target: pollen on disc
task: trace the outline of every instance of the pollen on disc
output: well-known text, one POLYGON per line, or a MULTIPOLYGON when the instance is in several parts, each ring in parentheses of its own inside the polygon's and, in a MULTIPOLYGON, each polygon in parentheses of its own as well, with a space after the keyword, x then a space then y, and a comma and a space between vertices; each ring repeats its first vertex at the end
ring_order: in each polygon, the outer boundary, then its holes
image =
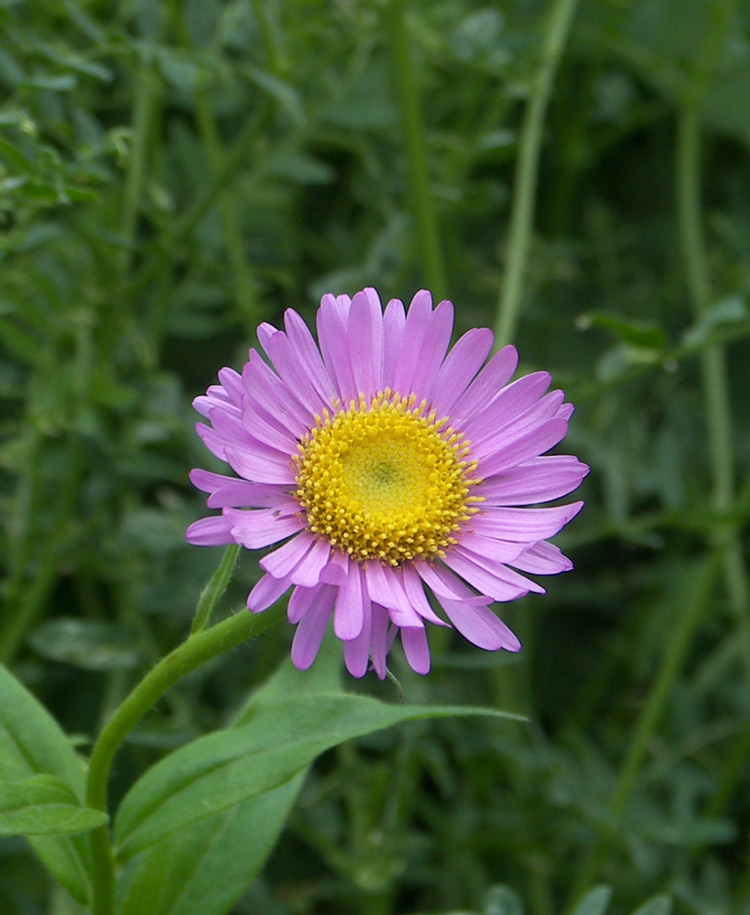
POLYGON ((439 556, 455 541, 462 524, 478 510, 473 505, 480 500, 469 493, 480 480, 473 476, 477 464, 469 458, 470 443, 433 413, 426 414, 426 403, 416 404, 414 394, 407 398, 387 390, 368 400, 362 395, 337 412, 316 418, 316 425, 300 442, 298 455, 293 456, 297 469, 297 499, 305 511, 309 530, 360 561, 377 559, 394 566, 410 559, 439 556))

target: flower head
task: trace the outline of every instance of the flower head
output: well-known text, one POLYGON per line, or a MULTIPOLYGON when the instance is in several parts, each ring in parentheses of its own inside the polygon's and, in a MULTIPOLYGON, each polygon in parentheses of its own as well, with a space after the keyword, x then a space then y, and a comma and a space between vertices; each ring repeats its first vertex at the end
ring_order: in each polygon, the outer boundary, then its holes
POLYGON ((523 573, 556 574, 573 566, 549 540, 583 507, 581 502, 542 508, 527 507, 565 496, 578 486, 589 469, 573 456, 544 454, 564 437, 572 408, 560 390, 546 393, 552 379, 543 371, 509 382, 517 366, 516 348, 508 345, 488 360, 494 336, 485 327, 468 331, 448 352, 454 307, 446 300, 433 309, 429 292, 417 292, 407 312, 397 299, 383 310, 376 291, 368 288, 353 297, 324 295, 317 317, 318 344, 297 312, 286 311, 283 332, 264 322, 257 334, 270 365, 252 348, 241 375, 227 367, 194 407, 211 425, 197 424, 198 433, 211 452, 231 466, 237 477, 193 469, 191 479, 221 514, 194 522, 185 535, 192 544, 209 545, 236 543, 253 550, 282 543, 259 560, 264 574, 248 596, 248 609, 260 613, 291 589, 287 616, 297 627, 292 648, 292 660, 302 670, 313 664, 331 615, 350 673, 362 677, 371 663, 380 678, 385 677, 387 652, 398 633, 411 668, 425 674, 431 666, 425 624, 452 625, 468 640, 483 649, 518 651, 521 643, 488 605, 545 590, 523 573), (431 592, 445 619, 434 608, 427 595, 431 592))

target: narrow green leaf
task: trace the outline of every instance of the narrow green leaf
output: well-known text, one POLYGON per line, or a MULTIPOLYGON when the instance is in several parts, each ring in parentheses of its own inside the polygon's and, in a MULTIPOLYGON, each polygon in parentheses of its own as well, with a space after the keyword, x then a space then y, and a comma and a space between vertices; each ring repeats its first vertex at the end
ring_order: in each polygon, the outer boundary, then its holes
POLYGON ((612 894, 612 889, 608 886, 603 885, 594 888, 586 894, 574 911, 572 915, 604 915, 609 905, 612 894))
POLYGON ((616 313, 592 311, 580 316, 577 322, 579 328, 586 330, 592 327, 602 328, 624 343, 637 348, 650 349, 661 351, 666 348, 668 340, 663 328, 656 323, 643 321, 616 313))
POLYGON ((58 617, 43 624, 32 632, 29 638, 30 645, 41 656, 51 660, 67 663, 85 670, 101 671, 129 669, 137 665, 142 660, 137 640, 133 633, 121 626, 105 622, 93 620, 58 617))
POLYGON ((38 701, 4 666, 0 665, 0 780, 20 779, 36 774, 54 775, 72 790, 75 796, 82 800, 84 792, 84 765, 73 749, 67 737, 49 713, 38 701))
POLYGON ((230 910, 262 868, 281 831, 304 780, 304 772, 282 786, 176 832, 131 860, 126 867, 118 886, 117 915, 208 915, 222 915, 230 910))
POLYGON ((510 887, 503 885, 498 885, 491 888, 488 892, 483 902, 482 911, 482 915, 524 915, 524 906, 522 901, 516 892, 510 887))
POLYGON ((513 716, 484 709, 456 707, 392 706, 367 697, 345 694, 306 696, 258 707, 248 724, 201 738, 175 752, 148 771, 132 788, 121 804, 115 823, 115 838, 120 858, 126 860, 176 831, 285 783, 312 762, 320 753, 349 739, 410 720, 463 715, 484 715, 513 716))
POLYGON ((56 835, 72 835, 86 832, 107 822, 108 816, 103 812, 83 807, 79 804, 70 788, 54 776, 37 775, 24 780, 11 782, 0 782, 0 836, 24 835, 29 836, 56 835))
POLYGON ((672 900, 667 894, 659 894, 646 901, 633 912, 632 915, 670 915, 672 908, 672 900))
MULTIPOLYGON (((70 789, 72 797, 82 802, 84 794, 84 767, 64 733, 42 705, 36 699, 6 668, 0 665, 0 779, 7 781, 26 779, 36 775, 54 776, 70 789)), ((61 837, 35 836, 28 839, 44 865, 78 902, 86 903, 90 895, 87 880, 89 853, 88 840, 84 837, 61 837)))

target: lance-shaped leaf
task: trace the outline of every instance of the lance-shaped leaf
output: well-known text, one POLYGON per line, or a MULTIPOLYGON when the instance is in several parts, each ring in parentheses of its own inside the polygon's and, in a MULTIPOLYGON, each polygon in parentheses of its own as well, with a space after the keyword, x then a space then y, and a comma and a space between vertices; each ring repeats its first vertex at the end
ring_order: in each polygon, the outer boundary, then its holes
POLYGON ((304 772, 280 787, 179 830, 130 860, 118 882, 117 899, 117 915, 214 915, 222 915, 229 912, 261 870, 286 820, 304 779, 304 772))
MULTIPOLYGON (((85 775, 83 762, 77 755, 63 731, 42 705, 6 668, 0 665, 0 779, 7 781, 23 780, 36 775, 52 775, 68 787, 79 802, 83 800, 85 775)), ((37 836, 29 836, 29 841, 46 867, 77 901, 85 904, 89 897, 88 874, 89 868, 89 846, 86 836, 37 836)))
POLYGON ((74 835, 89 831, 107 822, 108 816, 104 812, 81 806, 71 789, 56 776, 38 775, 20 781, 0 782, 0 836, 51 836, 74 835))
POLYGON ((478 708, 389 705, 367 697, 340 693, 304 696, 287 701, 257 706, 249 723, 201 738, 175 752, 148 771, 132 788, 123 801, 115 821, 115 840, 120 859, 125 860, 180 829, 283 784, 311 763, 320 753, 349 739, 411 720, 473 714, 513 717, 503 713, 478 708))

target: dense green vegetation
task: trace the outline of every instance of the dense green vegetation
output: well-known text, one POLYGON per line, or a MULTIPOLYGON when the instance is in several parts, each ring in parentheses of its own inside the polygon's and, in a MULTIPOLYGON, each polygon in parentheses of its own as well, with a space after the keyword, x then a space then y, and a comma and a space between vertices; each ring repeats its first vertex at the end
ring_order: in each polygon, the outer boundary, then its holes
MULTIPOLYGON (((482 653, 447 633, 431 632, 434 671, 419 679, 393 651, 393 669, 410 704, 484 705, 528 716, 525 725, 484 717, 412 722, 328 750, 312 768, 268 865, 232 912, 288 915, 566 912, 592 886, 607 885, 586 912, 626 913, 665 892, 678 913, 750 913, 750 592, 742 537, 750 512, 750 359, 750 5, 744 0, 531 0, 489 4, 467 0, 166 0, 0 0, 0 566, 3 570, 0 658, 50 709, 81 750, 146 669, 185 637, 202 586, 220 560, 220 550, 187 546, 183 530, 205 510, 186 477, 191 467, 209 464, 190 404, 224 365, 241 366, 260 320, 278 323, 289 306, 311 319, 323 292, 352 294, 367 284, 407 301, 422 286, 456 303, 457 331, 484 324, 517 343, 524 369, 548 368, 578 408, 563 449, 590 463, 585 511, 558 540, 577 571, 545 581, 549 593, 502 608, 525 645, 520 656, 482 653)), ((172 690, 131 736, 114 769, 114 799, 151 763, 190 739, 224 725, 287 655, 292 628, 282 625, 201 668, 172 690)), ((1 839, 0 910, 8 915, 72 915, 83 910, 51 882, 23 839, 1 839)), ((220 610, 224 616, 242 606, 259 567, 246 551, 220 610)), ((399 688, 369 676, 346 688, 397 704, 399 688)), ((669 911, 661 897, 643 915, 669 911)))

